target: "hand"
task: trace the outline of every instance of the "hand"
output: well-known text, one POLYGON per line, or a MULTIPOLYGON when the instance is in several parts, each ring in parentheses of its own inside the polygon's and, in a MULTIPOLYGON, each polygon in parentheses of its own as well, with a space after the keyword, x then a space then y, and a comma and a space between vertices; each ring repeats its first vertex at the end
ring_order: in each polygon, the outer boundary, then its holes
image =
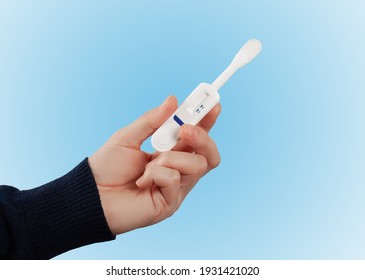
POLYGON ((202 120, 198 126, 183 125, 180 131, 180 141, 173 150, 168 152, 151 154, 141 151, 141 144, 177 109, 177 101, 175 97, 169 97, 161 106, 146 113, 128 126, 119 130, 93 155, 88 160, 97 184, 103 209, 110 229, 115 235, 156 223, 172 215, 179 207, 186 196, 202 176, 218 165, 221 160, 215 142, 208 136, 208 132, 215 122, 221 110, 220 103, 202 120))

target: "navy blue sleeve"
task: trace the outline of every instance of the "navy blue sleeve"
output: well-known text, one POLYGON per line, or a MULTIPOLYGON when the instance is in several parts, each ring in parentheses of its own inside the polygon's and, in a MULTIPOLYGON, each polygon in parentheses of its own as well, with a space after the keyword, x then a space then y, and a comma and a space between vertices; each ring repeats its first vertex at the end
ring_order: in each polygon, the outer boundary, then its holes
POLYGON ((22 191, 10 186, 0 186, 0 259, 49 259, 70 250, 86 245, 115 239, 108 226, 105 218, 96 184, 86 158, 76 167, 67 174, 56 180, 34 189, 22 191))

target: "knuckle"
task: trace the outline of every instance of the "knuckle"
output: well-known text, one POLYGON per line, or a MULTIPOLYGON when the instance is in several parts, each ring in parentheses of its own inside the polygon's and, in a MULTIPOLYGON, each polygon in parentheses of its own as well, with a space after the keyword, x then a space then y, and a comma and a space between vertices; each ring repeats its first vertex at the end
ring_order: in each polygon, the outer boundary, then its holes
POLYGON ((214 144, 214 150, 216 151, 216 155, 211 159, 210 164, 209 164, 211 168, 217 168, 221 161, 221 157, 219 152, 215 143, 214 144))
POLYGON ((211 165, 212 168, 214 168, 218 167, 221 161, 221 158, 219 154, 218 155, 218 156, 212 160, 211 165))
POLYGON ((199 162, 197 166, 196 172, 197 174, 201 174, 205 173, 208 167, 208 163, 206 158, 204 156, 200 155, 198 155, 199 160, 198 160, 199 162))
POLYGON ((172 170, 170 175, 169 178, 169 184, 173 186, 179 186, 180 184, 181 175, 180 174, 177 170, 172 170))
POLYGON ((159 167, 155 165, 149 165, 151 166, 146 166, 145 171, 144 173, 146 177, 148 177, 153 178, 156 174, 157 173, 159 172, 159 167))
POLYGON ((168 166, 168 162, 169 164, 171 157, 171 153, 173 152, 169 151, 167 151, 163 153, 158 157, 157 162, 158 162, 157 164, 161 166, 168 166))
POLYGON ((169 207, 169 208, 166 213, 167 217, 168 218, 172 216, 173 216, 173 214, 177 211, 177 207, 173 206, 169 207))

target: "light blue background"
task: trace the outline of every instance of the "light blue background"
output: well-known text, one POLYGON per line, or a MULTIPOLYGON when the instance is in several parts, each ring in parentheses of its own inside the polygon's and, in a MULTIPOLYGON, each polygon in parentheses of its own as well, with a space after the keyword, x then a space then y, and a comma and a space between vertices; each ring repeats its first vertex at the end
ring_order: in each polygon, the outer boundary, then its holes
POLYGON ((334 1, 324 0, 276 1, 33 1, 1 1, 0 8, 0 182, 24 189, 35 187, 65 174, 85 157, 92 154, 117 129, 126 125, 173 93, 182 101, 201 81, 212 82, 225 67, 244 42, 253 37, 263 41, 263 51, 258 58, 232 78, 221 91, 223 111, 211 134, 219 146, 222 158, 221 166, 202 180, 173 217, 157 225, 128 233, 118 237, 117 241, 84 247, 61 255, 57 259, 365 259, 365 253, 365 16, 365 2, 360 0, 334 1))

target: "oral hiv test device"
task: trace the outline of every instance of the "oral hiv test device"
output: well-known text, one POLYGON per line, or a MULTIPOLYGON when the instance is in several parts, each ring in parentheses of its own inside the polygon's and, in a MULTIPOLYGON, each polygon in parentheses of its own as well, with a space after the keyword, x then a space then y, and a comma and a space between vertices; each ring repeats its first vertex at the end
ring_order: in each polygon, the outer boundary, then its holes
POLYGON ((159 152, 169 151, 176 145, 179 140, 179 128, 184 124, 190 124, 195 125, 219 102, 220 98, 218 91, 230 78, 236 71, 250 62, 259 54, 262 48, 260 40, 255 39, 251 39, 244 44, 240 50, 235 56, 231 63, 212 84, 204 83, 199 84, 195 89, 178 108, 156 131, 152 136, 151 142, 154 149, 159 152))

